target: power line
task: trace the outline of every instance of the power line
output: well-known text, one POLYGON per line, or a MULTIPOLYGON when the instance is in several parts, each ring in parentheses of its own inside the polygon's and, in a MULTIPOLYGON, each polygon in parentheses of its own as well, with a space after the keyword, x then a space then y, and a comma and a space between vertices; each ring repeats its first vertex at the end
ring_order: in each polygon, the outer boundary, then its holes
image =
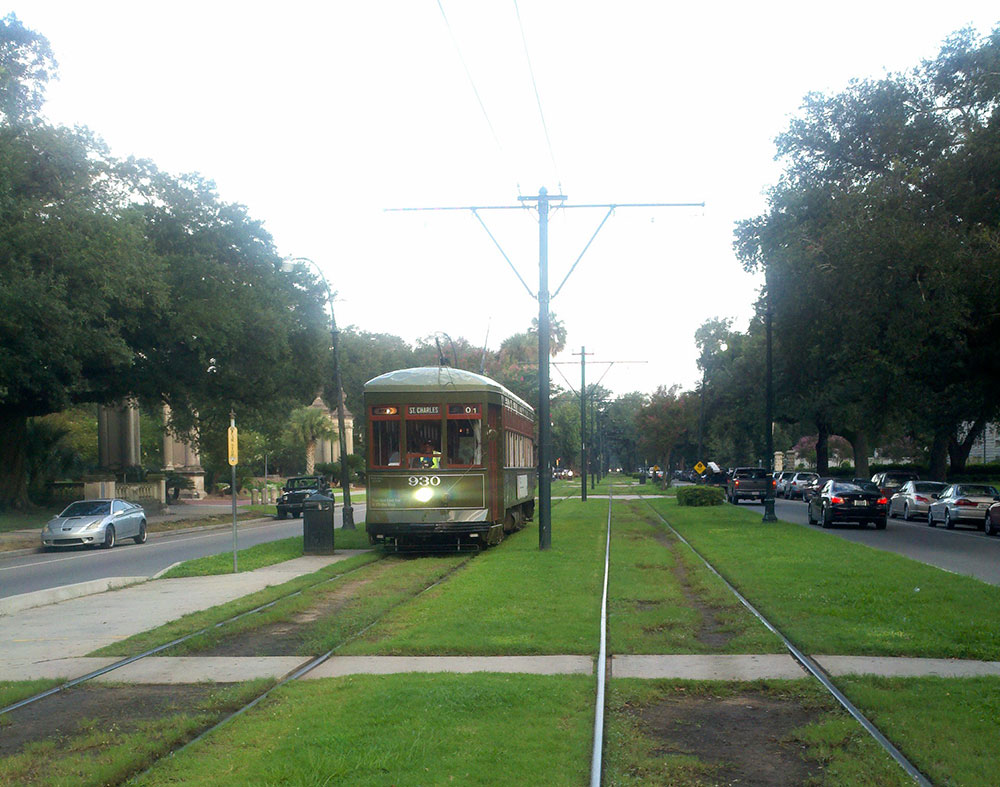
POLYGON ((526 59, 534 91, 542 125, 551 160, 557 180, 559 191, 562 190, 561 178, 559 172, 550 138, 534 73, 518 5, 517 0, 513 0, 517 19, 521 36, 526 59))

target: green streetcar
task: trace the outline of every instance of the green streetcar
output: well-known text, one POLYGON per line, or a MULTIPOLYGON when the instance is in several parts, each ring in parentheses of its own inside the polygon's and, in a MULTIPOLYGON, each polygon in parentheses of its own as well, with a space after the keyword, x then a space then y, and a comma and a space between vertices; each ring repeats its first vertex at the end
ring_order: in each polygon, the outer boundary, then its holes
POLYGON ((363 388, 367 430, 367 499, 366 526, 371 542, 398 550, 455 550, 478 549, 501 542, 505 534, 521 528, 533 516, 537 471, 535 452, 535 417, 533 408, 496 381, 479 374, 444 366, 404 369, 386 373, 367 382, 363 388))

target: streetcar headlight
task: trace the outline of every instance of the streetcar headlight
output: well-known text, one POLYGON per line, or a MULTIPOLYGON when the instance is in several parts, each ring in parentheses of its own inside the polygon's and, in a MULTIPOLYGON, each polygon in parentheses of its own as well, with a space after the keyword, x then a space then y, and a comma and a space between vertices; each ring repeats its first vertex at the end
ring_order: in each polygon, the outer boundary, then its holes
POLYGON ((421 487, 413 494, 417 501, 424 503, 428 502, 433 496, 433 490, 429 487, 421 487))

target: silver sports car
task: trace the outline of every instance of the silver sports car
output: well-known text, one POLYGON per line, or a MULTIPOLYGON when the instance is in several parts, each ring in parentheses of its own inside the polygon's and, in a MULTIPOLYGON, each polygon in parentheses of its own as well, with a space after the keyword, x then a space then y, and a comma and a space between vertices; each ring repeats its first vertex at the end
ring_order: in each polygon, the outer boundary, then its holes
POLYGON ((88 545, 111 549, 120 538, 131 538, 138 544, 144 543, 147 537, 145 512, 141 506, 119 499, 94 499, 74 502, 46 524, 41 533, 42 548, 88 545))

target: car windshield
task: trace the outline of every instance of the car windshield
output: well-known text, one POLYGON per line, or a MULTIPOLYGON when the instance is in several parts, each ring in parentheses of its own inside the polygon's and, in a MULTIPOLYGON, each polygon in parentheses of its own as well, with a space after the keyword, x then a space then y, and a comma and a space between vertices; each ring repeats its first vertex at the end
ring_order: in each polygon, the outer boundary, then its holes
POLYGON ((946 485, 940 482, 922 482, 920 483, 914 484, 914 491, 922 493, 930 493, 932 494, 941 492, 946 485))
POLYGON ((962 485, 958 490, 959 494, 975 496, 988 496, 992 497, 997 495, 996 489, 991 486, 985 485, 962 485))
POLYGON ((817 479, 819 475, 815 474, 800 473, 797 480, 802 481, 812 481, 817 479))
POLYGON ((887 473, 885 477, 886 483, 894 483, 898 485, 910 480, 915 480, 915 474, 911 473, 887 473))
POLYGON ((106 515, 110 513, 110 501, 102 500, 96 501, 77 501, 68 506, 59 516, 64 517, 95 516, 102 515, 106 515))
POLYGON ((319 483, 317 479, 313 477, 304 478, 290 479, 289 480, 286 485, 289 490, 297 490, 315 488, 319 486, 319 483))

